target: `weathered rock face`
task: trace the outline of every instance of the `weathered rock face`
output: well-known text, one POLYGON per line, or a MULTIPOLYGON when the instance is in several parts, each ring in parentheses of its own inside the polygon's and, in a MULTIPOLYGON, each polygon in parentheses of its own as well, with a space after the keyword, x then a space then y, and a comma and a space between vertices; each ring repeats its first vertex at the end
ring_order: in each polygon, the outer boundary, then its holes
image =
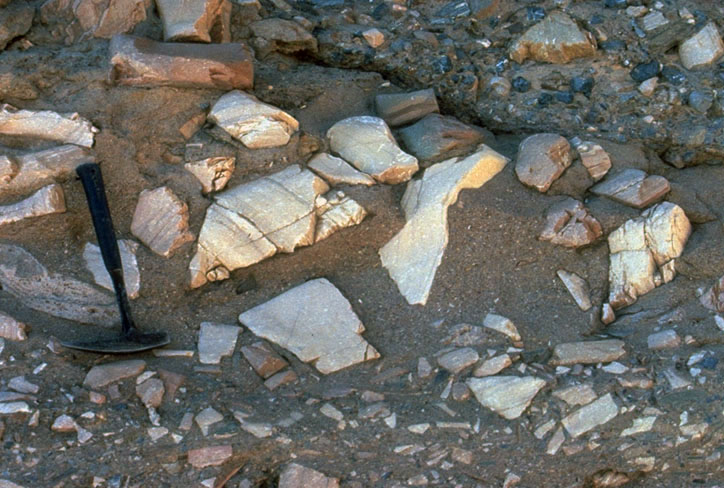
POLYGON ((3 290, 14 296, 26 307, 68 320, 109 327, 113 326, 119 321, 117 305, 113 295, 100 292, 90 285, 62 275, 48 273, 47 269, 28 252, 17 246, 6 244, 0 244, 0 284, 3 290))
POLYGON ((620 358, 625 354, 624 342, 616 339, 609 340, 591 341, 558 344, 554 347, 553 356, 549 363, 555 366, 562 365, 585 364, 593 364, 610 362, 620 358))
POLYGON ((144 190, 140 194, 131 225, 131 232, 148 247, 161 256, 170 257, 174 251, 186 243, 194 240, 194 236, 188 231, 188 206, 183 202, 167 187, 162 187, 152 190, 144 190))
POLYGON ((4 49, 10 41, 28 32, 32 25, 35 11, 34 7, 23 2, 15 2, 7 7, 3 7, 0 11, 0 51, 4 49))
POLYGON ((648 175, 643 171, 636 169, 627 169, 617 174, 609 177, 602 182, 591 188, 591 192, 597 195, 601 195, 623 204, 637 208, 644 208, 662 198, 670 191, 670 185, 667 179, 661 176, 655 175, 648 175))
POLYGON ((519 147, 515 170, 517 177, 523 184, 535 188, 541 192, 547 191, 550 186, 564 171, 571 163, 570 144, 566 139, 556 134, 536 134, 523 140, 519 147))
POLYGON ((479 188, 501 171, 507 162, 505 158, 485 145, 479 151, 463 159, 451 159, 427 168, 421 179, 410 181, 402 200, 402 206, 405 212, 406 223, 402 230, 379 251, 383 264, 403 295, 410 304, 425 304, 427 300, 437 268, 440 264, 448 241, 447 208, 456 201, 460 190, 467 188, 479 188))
POLYGON ((400 129, 399 134, 405 147, 416 157, 420 160, 430 162, 457 155, 463 152, 468 152, 481 142, 490 142, 484 140, 484 131, 461 122, 453 117, 449 117, 438 114, 429 114, 413 125, 400 129))
POLYGON ((530 376, 526 377, 506 376, 495 376, 484 378, 470 378, 466 382, 479 402, 484 406, 494 411, 506 419, 511 420, 519 417, 530 404, 535 396, 546 384, 545 380, 530 376))
POLYGON ((63 40, 68 44, 87 37, 110 38, 114 35, 129 32, 139 23, 147 19, 146 11, 151 5, 151 0, 78 0, 74 1, 62 0, 47 0, 40 8, 40 17, 43 23, 51 26, 52 33, 58 38, 63 40))
POLYGON ((327 153, 319 153, 312 158, 308 163, 308 167, 324 178, 333 185, 343 184, 362 185, 370 186, 376 183, 372 177, 355 169, 342 159, 331 155, 327 153))
POLYGON ((513 44, 510 50, 510 58, 518 63, 522 63, 529 58, 536 61, 560 64, 567 63, 576 58, 594 56, 597 47, 595 39, 590 33, 580 29, 574 20, 562 12, 550 12, 542 21, 532 27, 513 44))
POLYGON ((433 89, 426 89, 408 93, 394 94, 380 94, 375 97, 375 102, 377 114, 391 127, 395 127, 414 122, 431 113, 438 113, 439 109, 436 97, 433 89))
POLYGON ((669 202, 664 202, 647 209, 640 217, 628 221, 608 236, 610 254, 609 279, 609 301, 614 310, 634 303, 638 297, 650 291, 661 284, 671 281, 675 275, 674 259, 680 256, 691 232, 691 225, 683 210, 678 206, 669 202))
POLYGON ((714 22, 709 22, 706 26, 693 36, 680 44, 679 49, 679 55, 682 63, 687 70, 696 69, 705 67, 717 61, 724 53, 724 43, 714 22))
POLYGON ((0 134, 48 140, 79 145, 88 148, 92 147, 94 140, 94 134, 99 131, 90 122, 76 113, 68 114, 61 114, 47 110, 41 111, 21 110, 5 103, 0 108, 0 134))
POLYGON ((395 141, 386 123, 381 118, 366 116, 357 116, 342 120, 333 125, 327 133, 331 150, 358 169, 382 183, 396 184, 409 180, 418 169, 417 159, 401 150, 395 141))
POLYGON ((10 205, 0 206, 0 226, 20 221, 26 218, 38 217, 51 214, 62 213, 66 211, 64 195, 61 185, 53 184, 42 188, 26 199, 10 205))
POLYGON ((724 313, 724 275, 700 298, 701 303, 707 308, 720 313, 724 313))
POLYGON ((252 41, 257 54, 262 57, 273 51, 289 54, 306 51, 312 53, 317 53, 317 39, 296 22, 279 18, 268 18, 252 23, 250 26, 252 32, 256 38, 252 41))
POLYGON ((209 282, 228 278, 230 270, 250 266, 278 252, 293 252, 296 247, 311 245, 341 228, 358 224, 367 213, 355 201, 334 192, 324 195, 330 188, 325 182, 311 172, 294 165, 279 172, 239 186, 217 195, 214 203, 208 208, 205 220, 199 235, 197 252, 189 265, 192 287, 197 287, 209 282))
POLYGON ((277 108, 259 101, 257 97, 235 90, 222 96, 213 106, 208 116, 208 120, 216 124, 247 147, 251 149, 274 147, 282 146, 288 143, 291 136, 299 127, 297 120, 285 112, 277 108))
MULTIPOLYGON (((140 275, 136 258, 136 252, 139 244, 134 241, 125 239, 118 241, 119 250, 123 269, 123 275, 127 293, 129 298, 138 298, 140 287, 140 275)), ((98 246, 89 242, 85 246, 83 254, 87 269, 92 273, 96 284, 111 291, 115 291, 109 274, 105 267, 100 250, 98 246)))
POLYGON ((111 63, 110 80, 121 85, 146 86, 169 86, 183 88, 248 89, 253 88, 253 63, 245 45, 237 43, 211 44, 173 43, 161 43, 148 39, 126 35, 117 35, 112 38, 109 48, 111 63))
POLYGON ((165 41, 210 42, 230 42, 230 23, 231 5, 228 0, 155 0, 163 24, 165 41))
POLYGON ((202 192, 205 194, 215 191, 220 191, 225 187, 235 168, 235 157, 222 157, 209 158, 202 160, 187 163, 183 166, 198 179, 202 186, 202 192))
POLYGON ((277 344, 290 351, 304 362, 313 362, 315 367, 323 374, 328 374, 358 363, 380 357, 379 353, 360 336, 365 329, 344 296, 327 279, 316 279, 294 288, 263 304, 246 311, 239 316, 239 321, 257 335, 277 344))
POLYGON ((549 207, 546 213, 546 224, 539 238, 562 246, 574 248, 590 244, 602 235, 602 228, 600 224, 588 211, 581 202, 571 198, 567 198, 549 207))
POLYGON ((56 180, 66 178, 72 174, 77 166, 84 162, 93 162, 92 158, 86 150, 76 145, 65 145, 45 150, 18 156, 0 156, 0 196, 24 194, 35 190, 56 180), (1 168, 6 168, 4 172, 1 168))

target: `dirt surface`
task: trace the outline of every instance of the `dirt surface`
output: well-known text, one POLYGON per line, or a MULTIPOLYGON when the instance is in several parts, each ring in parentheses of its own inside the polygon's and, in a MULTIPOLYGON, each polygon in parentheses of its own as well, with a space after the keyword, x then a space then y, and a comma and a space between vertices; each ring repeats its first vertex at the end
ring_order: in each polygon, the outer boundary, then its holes
MULTIPOLYGON (((184 376, 182 388, 158 408, 162 425, 181 438, 149 439, 149 413, 136 396, 134 379, 125 379, 103 404, 92 404, 83 380, 90 367, 119 358, 46 347, 53 337, 66 341, 93 336, 97 330, 29 309, 0 289, 0 310, 29 325, 27 341, 6 341, 0 356, 0 391, 13 377, 22 376, 40 387, 30 408, 40 416, 36 426, 28 413, 0 417, 0 477, 24 486, 195 486, 215 476, 217 485, 231 474, 226 486, 276 486, 280 470, 292 460, 341 480, 341 486, 502 486, 512 472, 521 478, 518 486, 624 486, 602 481, 605 473, 619 473, 626 486, 718 486, 724 482, 720 459, 724 434, 722 360, 700 373, 706 382, 691 377, 686 359, 699 350, 722 359, 722 332, 714 325, 713 314, 699 303, 697 290, 708 289, 724 272, 724 166, 713 155, 720 140, 695 151, 694 163, 678 168, 670 163, 672 131, 702 123, 716 135, 721 118, 683 108, 663 122, 666 134, 647 137, 637 122, 627 125, 619 105, 610 103, 599 132, 591 133, 568 115, 589 111, 604 98, 558 107, 527 106, 521 93, 500 101, 485 90, 487 61, 503 56, 503 51, 469 58, 481 66, 479 94, 472 101, 460 95, 461 83, 416 74, 432 60, 425 50, 409 49, 408 76, 399 76, 400 55, 365 56, 324 45, 325 31, 342 27, 341 19, 372 11, 377 4, 322 7, 300 1, 293 11, 314 20, 321 48, 317 54, 271 54, 255 61, 255 96, 294 115, 301 128, 284 147, 254 150, 223 142, 208 123, 188 141, 178 132, 181 126, 224 94, 223 90, 125 87, 110 84, 107 39, 78 40, 69 45, 53 38, 37 16, 25 47, 18 40, 0 55, 3 70, 34 84, 39 96, 25 100, 7 96, 2 100, 24 109, 78 112, 100 129, 91 152, 101 165, 117 235, 131 240, 130 224, 140 191, 167 185, 188 205, 190 230, 197 236, 211 201, 182 163, 221 154, 237 157, 230 188, 294 164, 304 164, 317 149, 326 149, 325 133, 335 122, 353 115, 375 115, 374 95, 435 87, 444 114, 491 129, 496 138, 488 144, 513 162, 481 189, 463 191, 449 212, 449 242, 425 307, 408 304, 380 262, 378 252, 405 224, 399 202, 407 185, 339 186, 369 212, 366 220, 321 242, 233 272, 230 279, 190 290, 187 266, 197 247, 192 241, 165 260, 141 244, 138 253, 142 295, 131 303, 136 320, 143 328, 168 331, 172 349, 196 350, 201 321, 237 325, 239 314, 313 278, 326 277, 341 291, 365 326, 364 338, 380 352, 382 358, 324 376, 283 349, 272 345, 298 375, 298 381, 270 392, 238 350, 260 339, 244 328, 235 351, 218 369, 202 370, 197 358, 160 358, 149 352, 132 356, 146 360, 146 371, 170 371, 184 376), (617 320, 608 327, 600 322, 600 306, 607 301, 609 252, 605 237, 576 251, 539 240, 547 208, 567 194, 583 200, 607 234, 641 211, 592 195, 570 170, 545 194, 524 186, 515 178, 514 163, 520 141, 548 126, 547 131, 598 141, 610 155, 615 169, 640 168, 678 185, 690 199, 667 195, 686 210, 694 230, 677 265, 678 276, 617 313, 617 320), (437 365, 436 358, 457 323, 480 325, 490 311, 514 321, 524 341, 509 374, 532 373, 548 382, 520 419, 505 420, 468 395, 461 401, 441 397, 447 385, 463 383, 471 369, 454 376, 437 365), (545 454, 551 433, 538 440, 535 429, 576 409, 550 396, 553 391, 578 382, 592 385, 599 397, 611 392, 622 409, 615 419, 576 439, 569 438, 556 456, 545 454), (655 380, 651 389, 626 388, 595 364, 562 375, 546 362, 555 344, 612 337, 624 339, 627 354, 619 361, 655 380), (233 445, 234 456, 221 466, 196 469, 186 463, 188 450, 223 444, 233 445), (560 268, 581 275, 590 285, 594 308, 582 313, 555 273, 560 268), (225 417, 205 436, 197 427, 181 432, 178 427, 185 412, 196 414, 210 405, 225 417), (648 406, 662 411, 653 431, 626 438, 618 436, 648 406), (94 436, 82 445, 73 434, 52 432, 49 425, 60 415, 67 413, 94 436), (672 327, 684 341, 676 348, 653 352, 646 346, 649 333, 672 327), (272 437, 260 439, 241 429, 232 412, 242 410, 251 421, 275 425, 272 437), (367 390, 381 394, 388 415, 359 419, 367 390), (672 366, 692 381, 690 388, 672 390, 661 372, 672 366), (683 411, 691 424, 707 423, 704 435, 683 441, 680 426, 683 411), (318 411, 328 401, 344 414, 344 427, 318 411), (493 122, 511 104, 534 115, 526 124, 524 114, 493 122), (435 368, 430 377, 419 377, 417 360, 424 356, 435 368), (426 434, 411 433, 406 426, 431 422, 426 434), (435 422, 468 422, 468 428, 446 428, 435 422), (409 444, 424 448, 412 456, 397 448, 409 444), (298 412, 303 418, 289 426, 277 424, 298 412), (624 124, 626 140, 616 136, 615 125, 624 124), (646 468, 642 458, 654 458, 651 469, 646 468), (382 419, 396 414, 394 427, 382 419)), ((67 212, 0 226, 0 241, 24 247, 51 271, 93 283, 82 257, 85 242, 96 242, 80 181, 63 180, 67 212)), ((641 61, 625 52, 577 61, 564 72, 595 72, 597 90, 604 90, 619 73, 630 83, 622 58, 641 61)), ((433 30, 442 51, 465 51, 471 41, 493 35, 488 21, 478 23, 482 32, 473 36, 467 19, 433 30)), ((612 27, 629 26, 624 9, 603 8, 603 1, 572 2, 569 8, 580 18, 601 14, 612 27)), ((499 22, 527 24, 525 8, 554 8, 547 2, 501 2, 499 22)), ((667 11, 685 6, 724 26, 724 16, 711 1, 668 2, 667 11)), ((524 74, 537 87, 556 65, 528 63, 502 75, 524 74)), ((502 353, 513 345, 504 336, 490 332, 474 348, 485 358, 490 350, 502 353)), ((234 3, 232 39, 250 42, 246 8, 234 3)), ((6 155, 53 146, 49 143, 0 137, 6 155)), ((159 14, 150 6, 148 18, 133 33, 162 40, 159 14)), ((375 23, 386 29, 388 44, 409 38, 394 29, 400 17, 389 13, 375 23)), ((444 3, 414 2, 407 6, 429 21, 444 3)), ((717 64, 705 72, 691 72, 687 85, 718 76, 717 64)), ((260 17, 292 16, 263 1, 260 17)))

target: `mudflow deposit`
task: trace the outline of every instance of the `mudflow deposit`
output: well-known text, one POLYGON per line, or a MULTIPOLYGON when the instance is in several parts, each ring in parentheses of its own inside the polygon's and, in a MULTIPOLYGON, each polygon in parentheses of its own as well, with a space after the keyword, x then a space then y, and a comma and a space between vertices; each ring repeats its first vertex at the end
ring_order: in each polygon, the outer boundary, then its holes
POLYGON ((0 488, 72 487, 345 488, 421 486, 503 488, 722 487, 724 479, 724 4, 704 0, 0 0, 0 488), (67 349, 61 343, 119 335, 119 314, 76 167, 95 161, 101 168, 118 241, 131 309, 141 330, 168 332, 170 345, 124 356, 67 349))

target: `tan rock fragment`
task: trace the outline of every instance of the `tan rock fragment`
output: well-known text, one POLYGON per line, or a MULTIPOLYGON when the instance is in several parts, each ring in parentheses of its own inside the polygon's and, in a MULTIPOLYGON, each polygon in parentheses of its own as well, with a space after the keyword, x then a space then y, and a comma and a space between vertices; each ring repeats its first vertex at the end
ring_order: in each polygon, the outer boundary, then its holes
POLYGON ((27 339, 26 330, 26 324, 18 321, 9 315, 0 311, 0 338, 16 341, 22 341, 27 339))
POLYGON ((158 378, 151 378, 136 386, 136 394, 144 405, 148 408, 157 408, 161 405, 165 391, 164 382, 158 378))
POLYGON ((681 43, 679 47, 679 56, 685 68, 689 70, 706 67, 719 59, 724 53, 724 43, 714 22, 709 22, 706 26, 693 36, 681 43))
POLYGON ((571 273, 564 270, 558 270, 557 274, 582 311, 587 311, 592 307, 592 303, 590 299, 590 292, 588 284, 584 279, 574 273, 571 273))
POLYGON ((577 364, 593 364, 611 362, 625 355, 624 342, 616 339, 605 340, 578 342, 558 344, 554 347, 553 356, 549 363, 554 366, 561 366, 577 364))
POLYGON ((536 61, 560 64, 567 63, 576 58, 589 57, 595 54, 597 46, 594 36, 589 32, 581 30, 573 19, 561 12, 555 11, 550 13, 541 21, 526 31, 512 46, 510 50, 510 58, 516 62, 521 63, 529 58, 536 61))
POLYGON ((314 171, 333 185, 343 184, 362 185, 370 186, 376 183, 374 179, 368 175, 359 171, 340 158, 331 155, 323 152, 314 156, 308 163, 308 167, 314 171))
POLYGON ((379 251, 383 264, 407 301, 412 304, 426 304, 436 271, 441 262, 448 241, 447 208, 456 201, 460 191, 466 188, 479 188, 501 171, 508 160, 488 147, 484 145, 477 152, 465 158, 455 158, 434 165, 427 169, 421 179, 410 181, 402 200, 402 206, 405 212, 406 223, 402 230, 379 251))
POLYGON ((163 257, 170 257, 174 251, 186 243, 194 240, 194 236, 188 231, 188 206, 177 197, 169 188, 164 186, 151 190, 144 190, 140 194, 131 225, 131 232, 149 248, 163 257))
POLYGON ((91 389, 98 389, 121 380, 139 375, 144 370, 146 365, 145 361, 136 359, 137 360, 129 360, 119 361, 93 366, 84 379, 83 385, 91 389))
POLYGON ((294 463, 289 463, 280 474, 278 488, 339 488, 339 479, 327 477, 322 473, 313 469, 294 463))
POLYGON ((549 207, 546 213, 546 225, 538 239, 550 241, 555 244, 573 248, 590 244, 602 235, 602 228, 600 224, 588 211, 581 202, 571 198, 567 198, 549 207))
POLYGON ((496 374, 511 365, 512 365, 512 360, 508 354, 503 354, 481 362, 481 365, 474 369, 473 376, 478 377, 491 376, 496 374))
POLYGON ((575 385, 565 388, 557 390, 552 393, 553 396, 565 402, 571 406, 585 405, 591 402, 597 398, 597 395, 590 384, 583 384, 581 385, 575 385))
POLYGON ((604 177, 610 169, 612 165, 610 157, 606 151, 599 145, 588 141, 579 141, 576 147, 583 165, 588 171, 593 180, 597 181, 604 177))
POLYGON ((90 37, 103 38, 109 38, 114 35, 131 31, 136 25, 146 19, 146 9, 151 6, 151 0, 108 0, 104 1, 92 0, 46 0, 39 8, 41 22, 48 26, 52 34, 69 44, 79 39, 86 39, 90 37))
MULTIPOLYGON (((230 5, 226 5, 229 0, 155 0, 163 24, 164 32, 164 41, 212 42, 212 32, 216 26, 216 31, 230 33, 227 9, 230 14, 230 5)), ((215 36, 214 42, 229 42, 229 38, 223 39, 219 36, 215 36)))
POLYGON ((637 208, 643 208, 660 199, 670 191, 670 185, 666 178, 656 175, 648 175, 643 171, 635 169, 627 169, 590 188, 592 193, 608 197, 617 202, 637 208))
POLYGON ((257 97, 235 90, 220 97, 212 107, 207 119, 216 124, 250 149, 274 147, 282 146, 288 143, 291 135, 299 129, 298 121, 290 115, 280 109, 259 101, 257 97))
POLYGON ((618 415, 619 410, 610 393, 581 408, 562 419, 561 422, 568 433, 574 438, 578 437, 600 425, 607 423, 618 415))
POLYGON ((231 445, 207 447, 197 449, 189 450, 187 454, 188 462, 196 469, 201 469, 210 466, 218 466, 224 464, 233 454, 233 449, 231 445))
POLYGON ((17 222, 24 219, 65 212, 66 211, 64 195, 61 185, 53 184, 45 187, 39 190, 29 197, 19 202, 10 205, 0 206, 0 226, 11 223, 17 222))
POLYGON ((235 157, 222 157, 209 158, 202 160, 187 163, 183 166, 198 179, 202 186, 202 193, 207 194, 213 191, 220 191, 225 187, 235 168, 235 157))
POLYGON ((515 170, 517 177, 523 184, 535 188, 541 192, 547 191, 550 186, 564 171, 571 163, 570 144, 566 139, 556 134, 545 133, 531 136, 522 141, 519 147, 515 170))
POLYGON ((509 319, 503 316, 491 313, 488 313, 484 319, 483 326, 490 329, 495 330, 509 337, 512 342, 520 342, 522 338, 513 322, 509 319))
POLYGON ((484 406, 494 411, 506 419, 511 420, 519 417, 530 404, 539 391, 545 386, 546 381, 532 376, 525 377, 507 376, 494 376, 485 378, 469 378, 466 382, 479 402, 484 406))
POLYGON ((41 139, 74 144, 88 148, 92 147, 94 142, 94 136, 99 130, 88 121, 77 113, 63 114, 47 110, 38 111, 18 109, 8 104, 3 104, 0 108, 0 134, 41 139))
POLYGON ((291 54, 304 51, 312 53, 316 53, 318 49, 317 39, 311 34, 301 25, 295 21, 278 18, 267 18, 250 24, 250 28, 255 37, 252 41, 258 56, 262 58, 271 52, 276 51, 287 54, 291 54))
POLYGON ((375 28, 371 28, 366 30, 362 32, 363 37, 372 48, 376 48, 382 45, 385 41, 385 37, 383 33, 379 29, 375 28))
MULTIPOLYGON (((5 171, 5 177, 0 176, 0 196, 20 194, 36 190, 59 179, 66 178, 73 174, 75 167, 84 162, 92 162, 93 158, 87 150, 75 145, 64 145, 49 149, 17 156, 0 156, 0 168, 4 166, 10 169, 5 171)), ((0 169, 0 175, 4 173, 0 169)))
POLYGON ((366 210, 354 200, 346 196, 343 192, 332 190, 323 197, 317 199, 315 211, 318 217, 315 233, 315 243, 324 239, 341 229, 360 224, 367 214, 366 210))
MULTIPOLYGON (((127 293, 129 298, 133 299, 139 297, 140 283, 140 275, 136 258, 136 252, 139 244, 131 240, 119 240, 118 243, 121 260, 123 267, 123 275, 127 293)), ((98 246, 89 242, 85 244, 83 255, 88 270, 92 273, 94 280, 98 285, 111 291, 114 291, 113 284, 104 263, 100 250, 98 246)))
POLYGON ((241 353, 254 369, 262 378, 267 379, 287 366, 288 363, 263 342, 260 341, 250 346, 245 346, 241 348, 241 353))

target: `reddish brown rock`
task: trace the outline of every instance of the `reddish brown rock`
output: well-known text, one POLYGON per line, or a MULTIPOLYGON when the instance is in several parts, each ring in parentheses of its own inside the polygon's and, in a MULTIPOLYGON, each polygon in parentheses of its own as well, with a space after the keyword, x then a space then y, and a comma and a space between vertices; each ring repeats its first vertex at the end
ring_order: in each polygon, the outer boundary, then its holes
POLYGON ((233 455, 233 450, 231 445, 223 445, 196 449, 188 451, 188 461, 195 469, 201 469, 210 466, 219 466, 228 460, 233 455))
POLYGON ((571 198, 566 199, 551 206, 546 213, 546 225, 539 238, 566 247, 578 247, 592 243, 602 235, 602 228, 600 224, 588 211, 581 202, 571 198))
POLYGON ((250 346, 245 346, 241 348, 241 352, 256 372, 258 374, 265 379, 268 378, 288 365, 288 363, 267 346, 264 342, 258 342, 250 346))

